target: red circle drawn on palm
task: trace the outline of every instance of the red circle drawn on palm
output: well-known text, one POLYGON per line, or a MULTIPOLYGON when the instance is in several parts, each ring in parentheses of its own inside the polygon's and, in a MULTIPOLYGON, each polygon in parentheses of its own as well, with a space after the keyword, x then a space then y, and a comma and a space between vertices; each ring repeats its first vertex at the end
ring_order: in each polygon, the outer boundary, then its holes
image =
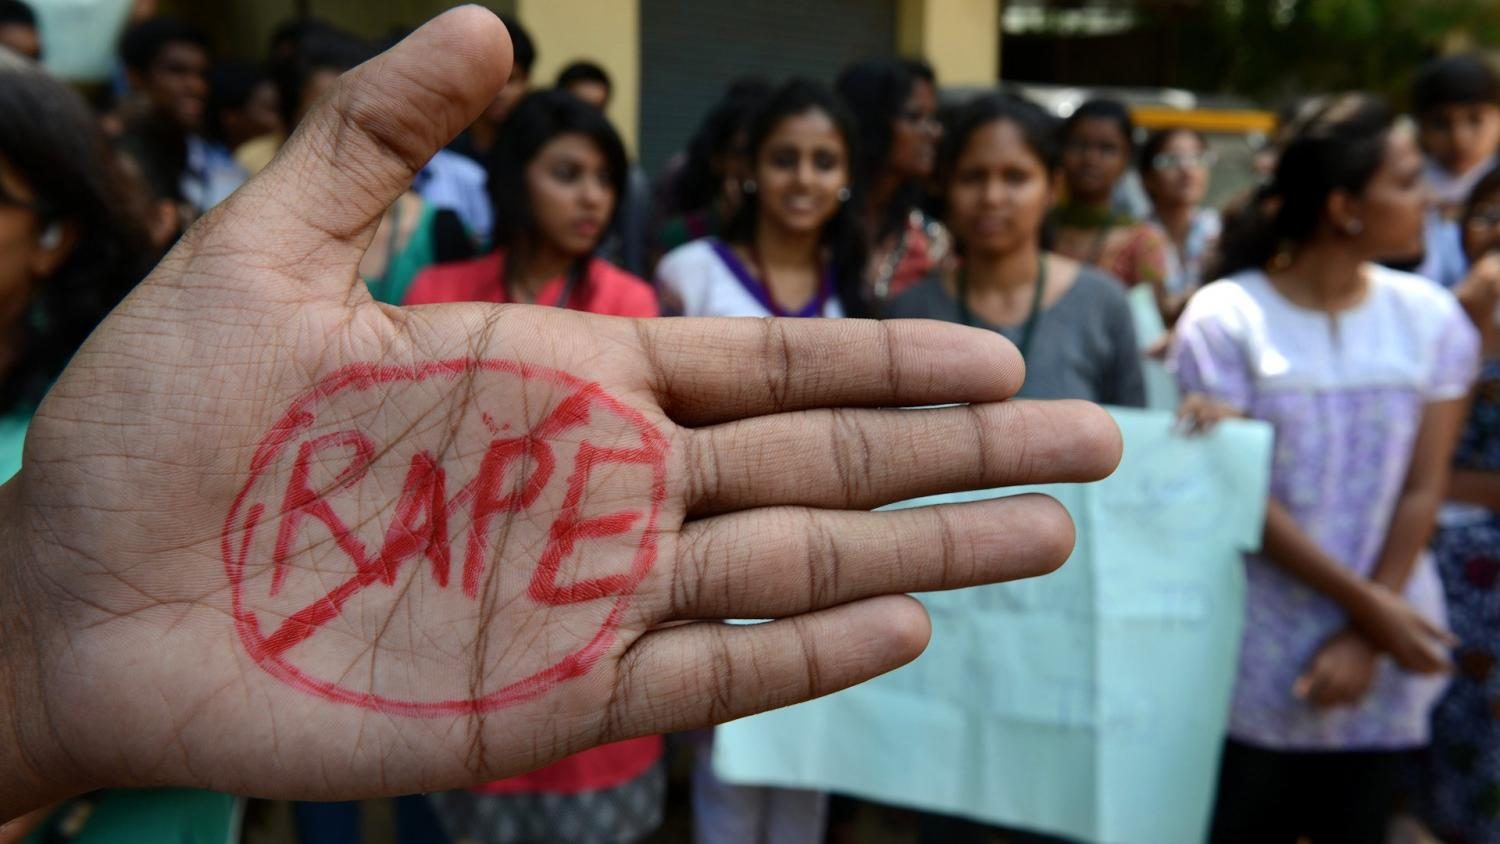
MULTIPOLYGON (((326 699, 386 713, 422 717, 485 712, 533 699, 560 683, 588 672, 611 643, 629 599, 656 561, 655 527, 666 494, 665 437, 639 413, 592 384, 560 371, 513 361, 459 359, 409 366, 355 364, 343 367, 298 397, 259 443, 252 460, 250 476, 232 503, 221 537, 221 551, 231 587, 232 612, 238 635, 251 658, 264 670, 292 687, 326 699), (561 513, 549 528, 548 539, 527 593, 537 603, 557 605, 612 596, 616 598, 602 626, 588 641, 556 663, 477 698, 424 701, 404 700, 349 688, 315 677, 292 664, 285 653, 291 646, 312 636, 322 625, 338 615, 343 602, 375 582, 391 583, 400 562, 384 566, 385 548, 375 561, 350 554, 355 570, 350 579, 288 619, 268 637, 261 631, 257 615, 243 600, 245 573, 254 534, 266 511, 265 503, 251 501, 251 491, 284 451, 316 421, 315 408, 341 393, 428 379, 482 378, 488 376, 544 381, 569 393, 533 431, 491 448, 526 454, 546 467, 545 477, 502 498, 501 510, 524 511, 550 479, 553 457, 545 440, 588 420, 590 410, 604 410, 640 433, 641 446, 627 449, 600 449, 583 442, 574 463, 561 513), (575 540, 620 534, 640 514, 618 514, 587 520, 578 518, 576 510, 591 468, 612 463, 644 464, 651 473, 650 507, 629 572, 561 585, 556 580, 560 563, 573 551, 575 540)), ((374 446, 355 430, 324 436, 366 453, 374 446)), ((472 597, 477 583, 477 568, 464 566, 464 592, 472 597)), ((478 478, 451 499, 456 504, 472 501, 478 478)), ((358 481, 346 472, 338 478, 337 489, 358 481)), ((272 594, 285 571, 273 567, 272 594)), ((420 556, 422 548, 408 547, 400 557, 420 556)), ((415 462, 404 497, 417 473, 415 462)))

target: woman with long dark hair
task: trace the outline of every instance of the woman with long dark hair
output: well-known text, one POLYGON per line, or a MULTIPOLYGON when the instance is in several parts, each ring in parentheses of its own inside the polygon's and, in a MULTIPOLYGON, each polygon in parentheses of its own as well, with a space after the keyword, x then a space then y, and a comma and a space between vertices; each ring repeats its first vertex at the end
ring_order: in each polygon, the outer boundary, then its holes
POLYGON ((1215 842, 1383 841, 1410 753, 1429 743, 1429 713, 1444 685, 1452 636, 1446 632, 1442 589, 1426 545, 1448 486, 1448 469, 1478 361, 1478 335, 1453 295, 1423 279, 1380 267, 1375 261, 1419 250, 1428 195, 1413 130, 1379 100, 1353 93, 1324 101, 1287 139, 1272 180, 1224 229, 1218 280, 1197 292, 1178 323, 1171 359, 1184 398, 1183 414, 1196 420, 1232 414, 1268 421, 1276 431, 1264 543, 1260 554, 1248 558, 1245 625, 1212 837, 1215 842))
MULTIPOLYGON (((496 209, 495 250, 481 258, 431 267, 416 278, 403 304, 473 301, 543 305, 618 316, 649 317, 658 314, 654 294, 645 282, 594 256, 616 213, 627 179, 627 158, 618 134, 599 110, 560 90, 548 90, 527 95, 507 120, 491 162, 490 191, 496 209)), ((454 840, 497 842, 572 840, 631 842, 647 837, 661 822, 665 792, 661 737, 652 736, 606 745, 574 755, 541 770, 466 791, 430 795, 430 800, 454 840)))
POLYGON ((658 265, 657 276, 664 296, 673 298, 682 314, 692 316, 781 316, 834 317, 864 314, 863 281, 866 254, 863 227, 854 198, 852 166, 856 149, 857 128, 847 110, 823 85, 796 78, 777 89, 750 122, 747 153, 751 174, 742 185, 743 199, 721 237, 700 239, 671 252, 658 265))
MULTIPOLYGON (((814 82, 794 78, 775 90, 750 122, 747 141, 748 172, 738 210, 721 238, 703 238, 672 251, 658 264, 657 275, 662 295, 686 316, 835 317, 863 314, 864 238, 851 183, 857 131, 852 117, 830 91, 814 82)), ((711 733, 701 737, 693 787, 696 840, 708 844, 749 841, 822 842, 826 823, 827 794, 797 789, 729 785, 717 779, 711 768, 711 733)))
POLYGON ((935 75, 925 62, 897 59, 871 59, 851 65, 839 75, 834 90, 858 120, 860 144, 855 183, 862 187, 867 241, 872 245, 867 270, 868 294, 875 303, 900 293, 935 269, 948 255, 949 238, 941 223, 927 216, 921 208, 927 183, 932 177, 941 133, 935 75))
POLYGON ((1170 264, 1169 249, 1165 236, 1159 228, 1117 208, 1113 201, 1116 188, 1129 171, 1135 154, 1135 125, 1126 106, 1113 100, 1092 100, 1081 105, 1066 119, 1061 130, 1062 148, 1060 163, 1064 179, 1065 201, 1054 212, 1056 252, 1108 273, 1129 288, 1143 283, 1151 287, 1167 315, 1166 282, 1170 264))

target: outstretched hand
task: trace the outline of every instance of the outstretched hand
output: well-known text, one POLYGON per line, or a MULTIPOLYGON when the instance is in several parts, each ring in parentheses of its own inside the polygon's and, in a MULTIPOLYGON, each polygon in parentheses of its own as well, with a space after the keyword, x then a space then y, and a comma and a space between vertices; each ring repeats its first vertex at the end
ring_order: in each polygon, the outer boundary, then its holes
POLYGON ((21 472, 0 494, 0 818, 90 787, 183 784, 254 795, 330 799, 452 787, 521 772, 598 743, 717 722, 829 693, 908 662, 924 648, 930 628, 922 607, 903 592, 954 588, 1046 573, 1067 558, 1074 534, 1056 502, 1036 496, 897 512, 868 512, 882 503, 956 489, 1099 479, 1118 463, 1121 440, 1105 412, 1084 403, 1008 403, 1024 374, 1016 351, 991 332, 920 322, 697 320, 631 321, 535 307, 460 304, 401 310, 372 302, 355 270, 380 216, 430 156, 474 117, 509 75, 510 40, 497 18, 472 6, 447 13, 341 80, 265 171, 201 221, 86 343, 33 419, 21 472), (723 618, 774 619, 758 625, 721 625, 723 618))

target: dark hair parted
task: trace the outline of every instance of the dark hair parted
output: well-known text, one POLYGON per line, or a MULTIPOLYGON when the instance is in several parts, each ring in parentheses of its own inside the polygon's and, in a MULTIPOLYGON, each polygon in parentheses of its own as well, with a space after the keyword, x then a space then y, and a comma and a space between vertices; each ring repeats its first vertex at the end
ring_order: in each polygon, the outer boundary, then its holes
POLYGON ((1384 159, 1387 140, 1397 114, 1380 99, 1359 92, 1330 97, 1298 120, 1284 142, 1273 178, 1225 222, 1219 248, 1219 261, 1209 274, 1216 279, 1249 269, 1263 269, 1283 248, 1303 244, 1314 236, 1324 215, 1328 199, 1336 190, 1358 195, 1364 191, 1384 159))
POLYGON ((30 204, 44 226, 58 224, 74 226, 77 238, 70 253, 50 276, 37 281, 19 328, 22 334, 17 357, 9 370, 0 374, 0 415, 33 408, 92 330, 148 271, 154 256, 137 207, 118 162, 81 97, 67 86, 28 63, 0 58, 0 158, 22 178, 34 196, 30 204))
MULTIPOLYGON (((793 78, 775 89, 753 117, 748 128, 748 157, 753 170, 768 139, 783 120, 813 112, 821 112, 831 119, 844 144, 849 165, 851 200, 840 204, 834 215, 822 227, 820 242, 827 251, 835 281, 835 291, 847 316, 863 316, 869 311, 862 292, 867 250, 867 245, 859 212, 857 174, 854 163, 858 160, 857 124, 848 110, 828 88, 807 78, 793 78)), ((758 192, 746 192, 737 212, 726 228, 725 240, 744 245, 754 244, 761 209, 758 192)))
POLYGON ((1037 158, 1051 178, 1060 160, 1059 133, 1057 121, 1038 105, 1015 94, 982 94, 961 106, 955 112, 939 146, 936 172, 940 188, 945 190, 953 175, 959 158, 974 132, 993 122, 1008 122, 1017 127, 1026 146, 1037 158))
POLYGON ((549 89, 527 94, 503 124, 499 139, 489 161, 489 191, 495 214, 494 242, 498 247, 524 252, 537 234, 526 182, 526 168, 550 141, 567 134, 579 134, 590 140, 604 157, 615 201, 606 230, 612 228, 626 190, 628 162, 623 143, 615 129, 599 110, 561 90, 549 89))
POLYGON ((1412 112, 1420 119, 1437 108, 1449 105, 1483 104, 1500 105, 1500 82, 1495 71, 1484 58, 1476 55, 1467 54, 1437 58, 1426 63, 1418 70, 1413 79, 1411 89, 1412 112))

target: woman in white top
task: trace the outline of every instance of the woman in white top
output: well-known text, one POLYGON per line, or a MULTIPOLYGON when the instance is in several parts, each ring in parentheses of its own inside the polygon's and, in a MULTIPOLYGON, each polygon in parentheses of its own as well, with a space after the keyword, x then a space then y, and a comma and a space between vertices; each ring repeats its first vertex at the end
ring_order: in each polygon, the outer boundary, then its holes
POLYGON ((721 238, 703 238, 673 250, 658 264, 657 275, 664 311, 688 316, 835 317, 863 314, 860 292, 866 252, 858 214, 851 206, 851 165, 855 134, 853 117, 825 87, 807 80, 793 79, 776 90, 751 123, 748 141, 752 177, 743 184, 744 200, 721 238))
POLYGON ((1199 416, 1207 404, 1274 425, 1275 439, 1263 549, 1248 559, 1245 625, 1211 842, 1383 841, 1411 752, 1428 744, 1428 714, 1443 686, 1453 639, 1446 630, 1442 591, 1425 546, 1447 486, 1449 465, 1478 361, 1478 336, 1452 294, 1416 276, 1380 268, 1373 261, 1419 249, 1427 196, 1413 132, 1384 105, 1364 95, 1330 98, 1292 135, 1260 197, 1226 225, 1220 252, 1224 278, 1197 291, 1178 323, 1172 359, 1188 416, 1199 416))
MULTIPOLYGON (((722 236, 699 239, 669 252, 656 267, 663 311, 695 317, 838 317, 860 314, 865 252, 859 215, 851 205, 851 167, 855 135, 853 119, 830 92, 816 83, 795 79, 777 89, 751 122, 748 141, 752 177, 743 184, 743 202, 722 236)), ((824 840, 828 796, 821 792, 784 788, 732 785, 719 780, 713 772, 711 734, 702 735, 693 780, 695 839, 700 844, 741 844, 747 842, 818 844, 824 840)))

